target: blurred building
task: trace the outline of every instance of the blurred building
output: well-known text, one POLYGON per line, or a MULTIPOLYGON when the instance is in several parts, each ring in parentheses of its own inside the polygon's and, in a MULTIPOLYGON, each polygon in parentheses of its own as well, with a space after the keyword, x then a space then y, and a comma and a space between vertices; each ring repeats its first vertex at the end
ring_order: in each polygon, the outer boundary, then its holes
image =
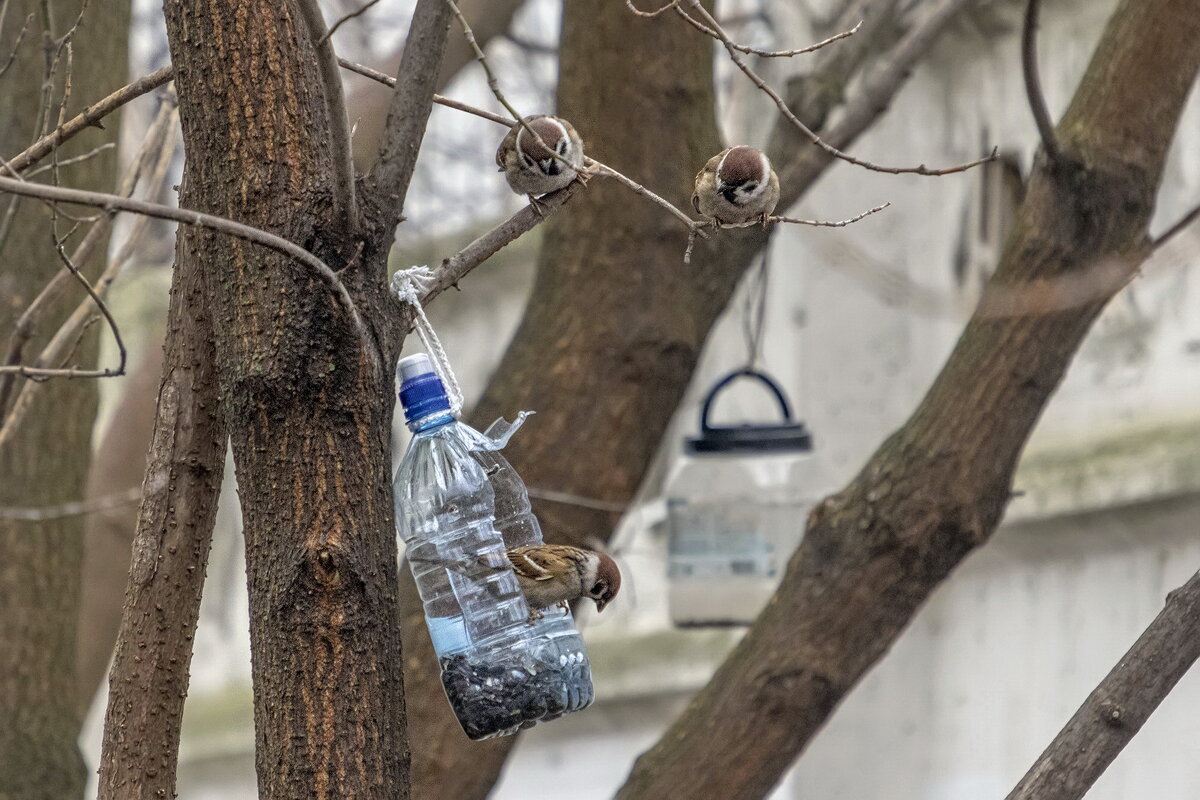
MULTIPOLYGON (((1004 796, 1085 697, 1160 609, 1166 594, 1200 567, 1200 230, 1194 225, 1151 261, 1100 318, 1037 429, 1018 471, 1016 499, 1000 532, 941 587, 887 657, 844 702, 774 798, 957 800, 1004 796)), ((960 21, 918 70, 882 120, 851 149, 876 163, 951 164, 972 160, 996 144, 1000 160, 965 174, 938 178, 884 175, 842 164, 828 173, 792 215, 841 220, 886 200, 888 210, 845 229, 784 227, 772 249, 764 364, 783 382, 814 432, 827 490, 844 484, 888 433, 903 423, 943 363, 994 264, 1037 142, 1019 68, 1020 3, 996 1, 960 21)), ((586 628, 597 671, 597 706, 524 734, 495 800, 598 800, 610 797, 633 763, 716 667, 738 634, 723 630, 672 630, 666 618, 663 537, 647 525, 659 493, 652 481, 616 542, 629 577, 620 603, 586 628), (572 792, 545 789, 561 774, 571 774, 572 792)), ((235 512, 228 506, 210 569, 184 729, 180 795, 185 800, 254 796, 253 748, 245 590, 235 512)), ((1186 678, 1092 791, 1093 800, 1184 800, 1200 796, 1193 709, 1200 705, 1200 674, 1186 678)), ((480 391, 520 313, 531 276, 530 257, 522 254, 501 267, 483 269, 430 309, 469 396, 480 391)), ((1040 55, 1047 102, 1056 119, 1071 97, 1114 1, 1060 0, 1043 9, 1040 55)), ((699 399, 712 381, 745 359, 739 302, 716 331, 662 454, 665 465, 697 423, 699 399)), ((1164 229, 1200 198, 1200 106, 1192 99, 1165 177, 1154 228, 1164 229)), ((762 99, 738 90, 730 139, 762 140, 766 130, 746 128, 762 99)), ((762 397, 732 392, 722 414, 752 416, 771 413, 762 397)), ((777 41, 793 43, 820 38, 801 12, 793 12, 777 41)), ((536 416, 520 435, 537 435, 536 416)))

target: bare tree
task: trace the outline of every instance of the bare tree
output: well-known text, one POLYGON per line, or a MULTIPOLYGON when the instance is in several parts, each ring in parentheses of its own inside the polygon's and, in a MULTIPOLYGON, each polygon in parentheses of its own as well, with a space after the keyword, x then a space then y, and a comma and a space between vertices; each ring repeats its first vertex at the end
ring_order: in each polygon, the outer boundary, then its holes
MULTIPOLYGON (((452 10, 446 0, 418 0, 377 156, 365 177, 353 173, 337 60, 312 0, 226 0, 218 13, 191 0, 168 0, 166 14, 188 158, 179 209, 0 178, 5 191, 171 218, 189 225, 180 237, 160 398, 106 720, 101 797, 151 797, 173 793, 180 715, 226 433, 232 442, 246 527, 260 796, 483 797, 494 780, 512 740, 466 748, 437 688, 411 581, 397 582, 387 469, 392 365, 410 320, 385 293, 386 253, 403 208, 438 76, 452 10), (400 629, 404 630, 418 759, 410 776, 400 629)), ((621 797, 753 797, 764 795, 953 565, 988 538, 1004 510, 1019 449, 1093 319, 1153 248, 1145 233, 1170 139, 1200 62, 1198 0, 1154 0, 1148 10, 1128 0, 1117 9, 1065 120, 1049 133, 1003 261, 948 364, 908 424, 886 442, 847 489, 819 504, 776 598, 695 702, 635 768, 621 797)), ((691 374, 708 331, 766 234, 759 230, 727 231, 691 241, 702 227, 681 213, 695 166, 720 148, 713 116, 712 39, 781 110, 771 149, 789 206, 834 159, 881 171, 939 175, 965 169, 874 165, 845 152, 904 82, 904 76, 969 0, 916 3, 858 0, 844 10, 867 21, 841 48, 820 51, 813 74, 780 95, 760 78, 710 9, 696 0, 675 0, 655 9, 572 0, 565 5, 558 110, 588 132, 589 150, 659 191, 670 214, 633 206, 616 182, 571 187, 518 214, 441 264, 428 302, 513 238, 550 218, 530 308, 475 416, 483 420, 532 403, 555 411, 511 453, 532 483, 621 505, 634 494, 691 374)), ((614 513, 542 501, 537 506, 551 540, 579 543, 608 536, 614 513)))

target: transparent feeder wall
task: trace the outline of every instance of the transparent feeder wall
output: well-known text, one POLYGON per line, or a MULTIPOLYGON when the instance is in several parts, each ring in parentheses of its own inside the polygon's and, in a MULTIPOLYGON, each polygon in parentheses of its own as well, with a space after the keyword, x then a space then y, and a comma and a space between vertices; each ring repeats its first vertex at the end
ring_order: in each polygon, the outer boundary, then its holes
POLYGON ((713 388, 703 407, 700 436, 689 440, 683 459, 667 483, 668 601, 672 622, 679 626, 749 625, 769 600, 801 535, 812 498, 814 460, 811 455, 811 438, 802 423, 793 422, 787 401, 774 382, 761 373, 742 370, 726 377, 713 388), (715 395, 737 377, 755 377, 767 385, 779 401, 785 420, 781 423, 715 427, 707 422, 715 395))
POLYGON ((496 451, 508 438, 496 442, 455 419, 450 413, 443 386, 427 363, 414 356, 402 360, 401 401, 414 438, 396 473, 394 487, 397 533, 407 544, 406 556, 423 602, 427 626, 440 663, 442 684, 454 713, 469 738, 482 739, 508 734, 589 706, 594 695, 586 649, 569 611, 551 608, 534 618, 503 552, 506 548, 543 543, 540 528, 530 509, 527 490, 512 466, 496 451))

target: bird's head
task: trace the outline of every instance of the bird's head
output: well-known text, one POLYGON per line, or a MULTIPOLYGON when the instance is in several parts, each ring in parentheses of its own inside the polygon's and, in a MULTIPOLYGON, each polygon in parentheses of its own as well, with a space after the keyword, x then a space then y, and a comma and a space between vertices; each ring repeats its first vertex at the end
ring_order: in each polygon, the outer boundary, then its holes
POLYGON ((618 594, 621 584, 621 574, 614 560, 605 553, 595 553, 596 559, 593 575, 589 585, 585 587, 585 595, 595 601, 598 612, 602 612, 609 603, 618 594))
POLYGON ((739 206, 746 205, 766 191, 770 179, 771 167, 765 154, 753 147, 743 145, 730 148, 718 165, 716 175, 716 190, 730 203, 739 206))
POLYGON ((536 170, 547 176, 557 176, 576 161, 575 146, 564 125, 554 117, 543 116, 527 119, 528 127, 538 135, 533 137, 523 125, 517 134, 516 146, 522 167, 527 170, 536 170))

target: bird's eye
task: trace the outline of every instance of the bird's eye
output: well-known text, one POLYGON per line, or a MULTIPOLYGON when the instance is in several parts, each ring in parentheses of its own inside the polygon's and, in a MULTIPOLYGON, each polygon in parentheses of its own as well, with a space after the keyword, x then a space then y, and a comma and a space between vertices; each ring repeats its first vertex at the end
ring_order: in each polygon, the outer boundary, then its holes
POLYGON ((568 143, 566 139, 560 139, 556 145, 556 152, 560 155, 564 155, 567 149, 568 143))
POLYGON ((603 594, 607 589, 606 585, 602 582, 597 582, 592 588, 590 592, 591 596, 599 596, 603 594))
POLYGON ((757 183, 751 182, 744 185, 743 191, 750 192, 754 191, 757 187, 757 183))

